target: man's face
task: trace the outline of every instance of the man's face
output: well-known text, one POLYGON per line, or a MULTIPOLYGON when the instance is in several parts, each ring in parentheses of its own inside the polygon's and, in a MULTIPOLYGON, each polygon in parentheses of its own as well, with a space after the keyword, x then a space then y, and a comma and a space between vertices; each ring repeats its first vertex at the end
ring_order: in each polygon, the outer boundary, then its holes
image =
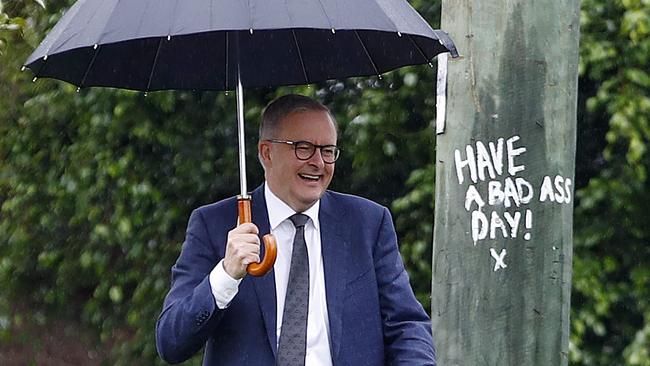
MULTIPOLYGON (((323 194, 332 180, 335 164, 325 164, 318 148, 309 160, 300 160, 296 157, 293 146, 280 143, 272 143, 264 140, 259 143, 259 152, 265 167, 265 175, 267 183, 274 194, 296 211, 301 212, 312 206, 323 194)), ((307 141, 317 145, 336 145, 337 141, 336 130, 327 112, 309 110, 307 111, 296 111, 284 117, 279 123, 272 137, 279 140, 296 141, 307 141)))

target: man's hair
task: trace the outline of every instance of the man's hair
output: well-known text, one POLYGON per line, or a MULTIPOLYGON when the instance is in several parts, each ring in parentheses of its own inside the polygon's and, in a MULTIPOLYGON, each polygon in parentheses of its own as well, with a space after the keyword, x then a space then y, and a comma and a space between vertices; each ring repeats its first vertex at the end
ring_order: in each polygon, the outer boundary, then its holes
POLYGON ((278 125, 281 120, 293 112, 306 111, 322 111, 328 113, 338 135, 338 127, 334 117, 328 108, 319 102, 307 96, 295 94, 289 94, 278 98, 271 102, 265 109, 262 115, 259 131, 259 140, 274 138, 278 138, 274 134, 278 125))

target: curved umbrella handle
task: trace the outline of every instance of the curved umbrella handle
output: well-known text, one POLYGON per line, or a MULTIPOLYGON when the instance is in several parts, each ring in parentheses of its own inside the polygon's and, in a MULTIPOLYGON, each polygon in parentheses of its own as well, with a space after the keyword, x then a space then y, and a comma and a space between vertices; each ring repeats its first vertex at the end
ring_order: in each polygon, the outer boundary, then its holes
MULTIPOLYGON (((250 275, 257 276, 262 276, 272 269, 276 259, 277 253, 277 246, 275 238, 272 234, 267 234, 262 238, 265 246, 265 255, 262 261, 258 263, 252 263, 247 266, 247 271, 250 275)), ((243 223, 248 223, 252 222, 251 205, 251 201, 250 197, 244 198, 240 196, 238 199, 238 211, 240 224, 243 223)))

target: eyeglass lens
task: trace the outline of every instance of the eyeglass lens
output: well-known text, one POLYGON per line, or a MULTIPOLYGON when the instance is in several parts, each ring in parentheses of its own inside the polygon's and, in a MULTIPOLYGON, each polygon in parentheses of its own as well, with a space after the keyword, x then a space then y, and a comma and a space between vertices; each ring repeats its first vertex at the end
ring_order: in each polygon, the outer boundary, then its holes
MULTIPOLYGON (((309 142, 304 141, 300 141, 295 144, 295 152, 298 159, 303 160, 307 160, 311 158, 315 153, 316 146, 309 142)), ((321 146, 320 150, 323 161, 327 163, 333 163, 338 157, 339 153, 339 149, 334 146, 321 146)))

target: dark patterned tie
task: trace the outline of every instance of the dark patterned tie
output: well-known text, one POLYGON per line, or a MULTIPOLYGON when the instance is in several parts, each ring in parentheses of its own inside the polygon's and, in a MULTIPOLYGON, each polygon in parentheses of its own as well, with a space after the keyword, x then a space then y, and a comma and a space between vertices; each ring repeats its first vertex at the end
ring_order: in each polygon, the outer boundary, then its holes
POLYGON ((309 301, 309 265, 307 249, 304 234, 304 226, 310 217, 303 214, 295 214, 289 218, 296 228, 288 282, 283 314, 283 318, 278 349, 277 366, 300 366, 305 365, 307 322, 307 317, 309 301))

